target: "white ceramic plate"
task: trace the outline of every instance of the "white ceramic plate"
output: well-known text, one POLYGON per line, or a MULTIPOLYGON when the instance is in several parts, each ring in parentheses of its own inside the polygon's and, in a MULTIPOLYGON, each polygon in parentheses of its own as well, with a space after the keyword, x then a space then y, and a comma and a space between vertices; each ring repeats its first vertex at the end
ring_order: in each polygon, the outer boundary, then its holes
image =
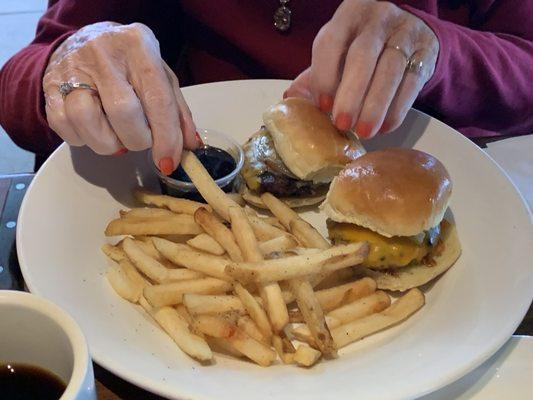
MULTIPOLYGON (((107 263, 99 249, 106 241, 103 232, 107 222, 125 205, 131 205, 130 189, 142 182, 151 187, 155 182, 149 174, 145 154, 131 154, 121 157, 100 157, 85 149, 62 147, 56 151, 39 172, 28 191, 20 212, 17 240, 19 258, 24 277, 31 291, 51 299, 74 316, 86 334, 95 361, 130 382, 167 397, 183 399, 234 399, 238 398, 307 399, 392 399, 411 398, 428 393, 457 379, 480 364, 498 349, 513 332, 530 304, 533 288, 530 247, 533 242, 531 221, 521 197, 497 165, 472 143, 444 124, 413 110, 399 131, 370 143, 370 148, 394 145, 413 146, 437 156, 448 168, 455 186, 451 204, 464 253, 454 267, 427 292, 427 306, 404 324, 349 346, 341 351, 339 359, 322 362, 310 370, 280 365, 268 368, 219 356, 215 366, 201 366, 183 354, 140 310, 117 297, 103 277, 107 263)), ((199 126, 225 132, 243 141, 260 126, 262 110, 277 101, 289 83, 284 81, 236 81, 185 88, 184 93, 199 126)), ((306 217, 324 228, 324 216, 310 211, 306 217)))

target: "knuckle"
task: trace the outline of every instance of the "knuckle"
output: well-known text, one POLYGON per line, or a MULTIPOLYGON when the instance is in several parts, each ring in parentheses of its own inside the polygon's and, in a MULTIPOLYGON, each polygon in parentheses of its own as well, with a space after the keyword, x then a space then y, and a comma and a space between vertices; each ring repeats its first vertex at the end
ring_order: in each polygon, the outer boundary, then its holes
POLYGON ((152 109, 157 110, 166 111, 172 108, 175 108, 175 102, 172 96, 168 94, 158 90, 159 91, 154 91, 146 93, 146 100, 150 105, 152 109))
POLYGON ((116 116, 121 117, 128 119, 132 119, 136 117, 140 113, 142 112, 140 107, 138 103, 131 99, 126 99, 122 100, 113 102, 113 104, 110 108, 110 113, 116 116))
POLYGON ((380 1, 375 3, 373 8, 373 14, 372 12, 373 17, 383 18, 389 16, 397 14, 397 12, 398 8, 392 3, 387 1, 380 1))
POLYGON ((141 23, 136 22, 125 26, 122 32, 131 40, 137 43, 146 40, 146 38, 153 38, 155 37, 151 29, 147 26, 141 23))
POLYGON ((319 51, 326 48, 331 47, 337 47, 343 43, 343 39, 341 35, 338 30, 333 27, 331 23, 326 23, 319 32, 315 38, 313 44, 313 52, 319 51))

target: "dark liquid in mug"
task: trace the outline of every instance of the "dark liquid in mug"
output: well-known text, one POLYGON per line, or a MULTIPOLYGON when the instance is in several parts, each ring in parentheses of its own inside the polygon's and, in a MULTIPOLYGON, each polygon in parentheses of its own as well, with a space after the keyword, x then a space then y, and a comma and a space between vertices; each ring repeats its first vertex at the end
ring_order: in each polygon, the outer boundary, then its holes
POLYGON ((66 386, 56 375, 42 368, 29 365, 8 363, 10 364, 0 364, 0 399, 5 400, 58 400, 65 390, 66 386))

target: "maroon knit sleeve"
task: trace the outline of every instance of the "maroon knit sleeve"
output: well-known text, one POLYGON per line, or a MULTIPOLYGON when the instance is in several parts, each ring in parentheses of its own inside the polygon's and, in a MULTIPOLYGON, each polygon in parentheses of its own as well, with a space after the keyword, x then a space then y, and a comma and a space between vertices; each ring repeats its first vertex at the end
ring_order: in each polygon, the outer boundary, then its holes
POLYGON ((467 136, 476 137, 498 134, 516 135, 533 132, 533 2, 528 2, 511 0, 504 2, 499 2, 482 17, 486 20, 476 29, 472 29, 442 20, 436 16, 406 5, 401 6, 425 21, 438 37, 440 44, 440 51, 435 73, 423 89, 415 105, 422 109, 440 117, 443 121, 455 127, 467 136))
POLYGON ((16 54, 5 64, 0 72, 0 123, 17 145, 28 150, 41 155, 48 154, 61 143, 61 139, 48 127, 44 109, 44 98, 42 88, 42 78, 51 54, 64 39, 85 25, 102 21, 114 21, 122 23, 134 22, 140 19, 142 0, 94 0, 90 1, 50 0, 48 9, 39 21, 35 38, 29 45, 16 54))

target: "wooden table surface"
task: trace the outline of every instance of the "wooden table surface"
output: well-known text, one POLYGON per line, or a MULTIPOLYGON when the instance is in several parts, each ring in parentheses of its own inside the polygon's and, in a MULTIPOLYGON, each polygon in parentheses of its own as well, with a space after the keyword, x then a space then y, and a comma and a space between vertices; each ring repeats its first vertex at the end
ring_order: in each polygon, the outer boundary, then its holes
MULTIPOLYGON (((27 187, 33 178, 33 174, 21 174, 19 175, 0 176, 0 289, 7 289, 24 290, 24 283, 19 267, 15 247, 16 222, 21 202, 27 187)), ((152 400, 161 398, 125 381, 94 363, 94 369, 98 399, 105 400, 127 399, 136 400, 152 400)), ((531 307, 515 334, 533 336, 533 307, 531 307)))

